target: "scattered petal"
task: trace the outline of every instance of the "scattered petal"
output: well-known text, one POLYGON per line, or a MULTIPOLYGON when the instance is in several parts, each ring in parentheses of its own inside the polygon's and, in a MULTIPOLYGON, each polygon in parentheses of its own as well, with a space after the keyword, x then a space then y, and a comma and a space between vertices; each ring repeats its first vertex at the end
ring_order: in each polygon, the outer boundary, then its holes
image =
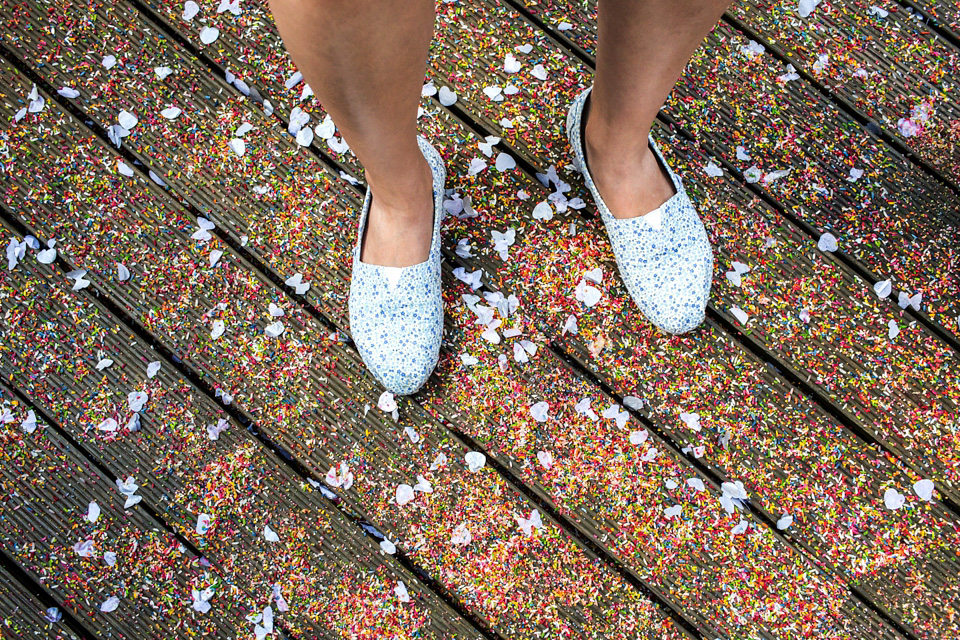
POLYGON ((276 543, 274 542, 279 542, 279 537, 276 532, 272 530, 269 524, 264 524, 263 535, 266 541, 276 543))
POLYGON ((207 26, 202 29, 200 33, 200 41, 205 45, 209 45, 216 41, 219 37, 220 32, 218 28, 207 26))
POLYGON ((480 452, 474 451, 470 451, 465 456, 465 461, 470 472, 475 473, 485 466, 486 456, 480 452))
POLYGON ((919 498, 924 501, 930 502, 933 498, 934 483, 928 479, 922 479, 913 484, 914 491, 919 498))
POLYGON ((890 319, 888 322, 888 339, 893 340, 897 337, 900 332, 900 328, 894 319, 890 319))
POLYGON ((885 507, 890 510, 897 510, 904 506, 906 501, 906 497, 893 488, 889 488, 884 492, 884 496, 883 498, 885 507))
POLYGON ((721 177, 724 175, 723 171, 715 162, 711 160, 703 169, 705 174, 711 177, 721 177))
POLYGON ((889 296, 892 290, 892 284, 890 279, 876 282, 873 288, 876 294, 879 298, 883 299, 889 296))
POLYGON ((462 546, 469 544, 472 540, 472 534, 467 527, 466 524, 461 524, 455 528, 451 535, 451 543, 455 545, 462 546))
POLYGON ((209 531, 212 521, 212 517, 210 514, 202 513, 198 515, 196 526, 195 529, 197 534, 201 535, 205 535, 209 531))
POLYGON ((530 415, 538 422, 546 422, 548 418, 549 405, 546 401, 542 401, 530 406, 530 415))
POLYGON ((119 598, 115 596, 111 596, 100 605, 100 611, 109 613, 115 611, 119 606, 120 602, 119 598))
POLYGON ((401 484, 397 486, 395 498, 398 506, 403 506, 414 500, 415 496, 413 487, 407 484, 401 484))
POLYGON ((498 154, 495 165, 498 171, 503 172, 517 167, 517 163, 513 157, 505 152, 502 152, 498 154))
POLYGON ((199 13, 200 9, 199 5, 193 0, 188 0, 184 3, 184 7, 182 17, 184 21, 190 21, 199 13))
POLYGON ((439 89, 438 98, 441 105, 446 106, 452 106, 457 100, 457 94, 448 87, 444 86, 439 89))
POLYGON ((826 232, 820 238, 818 242, 818 250, 825 252, 835 252, 838 248, 838 242, 836 237, 832 233, 826 232))
POLYGON ((378 406, 383 412, 390 413, 396 410, 398 406, 393 394, 385 390, 378 399, 378 406))

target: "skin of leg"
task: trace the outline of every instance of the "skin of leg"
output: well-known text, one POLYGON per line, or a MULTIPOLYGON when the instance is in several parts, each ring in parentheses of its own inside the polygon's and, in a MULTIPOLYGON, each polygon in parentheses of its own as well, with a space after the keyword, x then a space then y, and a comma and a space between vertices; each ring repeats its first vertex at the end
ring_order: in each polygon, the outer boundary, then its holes
POLYGON ((416 142, 416 118, 435 18, 434 0, 270 0, 270 6, 284 45, 325 110, 331 115, 339 130, 364 167, 373 198, 360 259, 371 264, 401 267, 419 263, 427 259, 433 228, 432 174, 416 142))
POLYGON ((616 218, 637 217, 653 211, 676 193, 667 174, 660 166, 647 141, 653 121, 692 55, 729 4, 729 0, 598 0, 598 44, 594 86, 589 99, 585 135, 586 151, 591 174, 608 208, 616 218))

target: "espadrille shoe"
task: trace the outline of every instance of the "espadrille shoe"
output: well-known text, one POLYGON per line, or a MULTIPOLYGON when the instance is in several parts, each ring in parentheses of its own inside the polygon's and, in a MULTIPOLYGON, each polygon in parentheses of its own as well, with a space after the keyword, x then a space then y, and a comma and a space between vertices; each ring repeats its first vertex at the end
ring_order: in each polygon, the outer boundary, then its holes
POLYGON ((569 108, 566 125, 567 135, 586 184, 593 197, 608 234, 622 279, 629 293, 643 314, 656 326, 669 333, 684 333, 696 327, 703 321, 712 281, 713 253, 703 225, 680 180, 669 167, 652 137, 648 141, 660 163, 667 171, 677 193, 657 209, 643 216, 626 219, 615 218, 604 203, 588 170, 584 149, 583 113, 591 88, 587 88, 575 99, 569 108))
POLYGON ((360 218, 357 244, 354 251, 349 300, 349 314, 352 336, 366 366, 388 391, 400 395, 415 393, 430 376, 438 361, 443 327, 443 312, 441 292, 441 258, 440 235, 445 172, 441 155, 423 138, 418 136, 418 144, 430 167, 433 179, 434 217, 433 234, 427 261, 407 267, 390 267, 367 264, 360 260, 362 242, 371 202, 371 192, 367 191, 360 218))

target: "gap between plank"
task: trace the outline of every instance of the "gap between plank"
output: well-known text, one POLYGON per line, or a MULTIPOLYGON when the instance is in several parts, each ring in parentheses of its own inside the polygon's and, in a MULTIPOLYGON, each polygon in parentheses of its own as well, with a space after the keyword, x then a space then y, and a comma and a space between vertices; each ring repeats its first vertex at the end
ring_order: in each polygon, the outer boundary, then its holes
MULTIPOLYGON (((907 147, 881 129, 872 121, 840 98, 835 96, 806 74, 804 79, 822 95, 834 101, 870 132, 883 140, 951 190, 955 194, 960 194, 960 189, 952 182, 912 153, 907 147)), ((784 365, 780 362, 776 369, 792 386, 861 439, 897 459, 888 449, 848 417, 825 396, 803 382, 791 371, 784 371, 784 365)), ((568 49, 590 67, 594 68, 592 57, 584 50, 562 35, 559 36, 515 0, 501 0, 526 18, 563 48, 568 49)), ((745 183, 741 174, 731 166, 726 166, 731 174, 791 223, 816 241, 820 235, 813 226, 788 213, 782 205, 760 189, 745 183)), ((159 25, 161 29, 212 69, 222 73, 221 67, 206 56, 138 0, 127 1, 159 25)), ((582 534, 581 530, 559 514, 494 458, 489 457, 494 467, 533 501, 545 508, 570 531, 582 534)), ((773 364, 766 352, 711 309, 711 317, 716 320, 723 330, 768 365, 773 364)), ((575 363, 572 368, 620 402, 622 398, 560 347, 552 343, 548 346, 560 359, 568 363, 575 363)), ((848 589, 863 603, 904 636, 912 639, 917 638, 889 614, 856 588, 848 584, 848 589)), ((908 308, 907 312, 916 317, 935 335, 960 353, 960 341, 925 315, 908 308)), ((456 104, 444 108, 469 129, 481 137, 491 134, 467 111, 456 104)), ((521 169, 532 178, 538 171, 526 158, 501 141, 497 146, 512 155, 521 169)), ((854 259, 843 254, 836 257, 861 277, 874 284, 878 279, 854 259)), ((795 548, 798 543, 780 534, 769 516, 751 505, 751 512, 776 535, 795 548)), ((691 141, 695 141, 693 136, 665 114, 658 114, 659 119, 691 141)), ((678 445, 646 419, 642 419, 661 439, 679 453, 678 445)), ((459 438, 478 450, 485 450, 471 438, 448 424, 447 428, 459 438)), ((725 15, 725 22, 760 41, 760 37, 737 21, 725 15)), ((320 161, 340 167, 330 160, 328 155, 311 144, 310 148, 320 161)), ((694 462, 697 468, 719 486, 719 476, 694 462)), ((951 499, 942 499, 943 504, 955 514, 960 516, 960 509, 951 499)), ((788 58, 764 43, 779 61, 789 62, 788 58)), ((599 553, 602 549, 587 537, 580 540, 599 553)), ((637 579, 635 585, 649 594, 649 588, 637 579)), ((275 111, 274 116, 286 125, 286 120, 275 111)), ((609 559, 609 554, 603 551, 602 556, 609 559)), ((616 565, 621 564, 614 558, 610 558, 616 565)), ((435 95, 433 101, 439 103, 435 95)))
POLYGON ((724 22, 761 44, 777 60, 783 64, 791 64, 806 83, 824 97, 827 98, 870 133, 885 143, 952 192, 955 196, 960 197, 960 187, 952 179, 920 157, 908 146, 847 100, 831 91, 814 77, 799 63, 791 58, 783 49, 772 43, 758 32, 731 14, 725 13, 723 17, 724 22))
MULTIPOLYGON (((651 420, 635 410, 627 407, 622 396, 574 357, 569 355, 558 345, 551 343, 548 347, 569 366, 614 399, 639 422, 663 440, 674 452, 679 457, 683 458, 718 487, 722 484, 724 477, 699 461, 696 457, 684 453, 677 443, 651 420)), ((804 544, 793 537, 778 530, 774 521, 766 512, 755 506, 748 499, 746 508, 756 519, 766 525, 773 535, 818 566, 814 559, 818 556, 804 544)), ((910 640, 920 640, 916 635, 906 628, 882 607, 873 602, 869 597, 847 581, 846 587, 849 593, 856 599, 872 611, 899 633, 910 640)), ((821 559, 821 563, 827 565, 831 572, 843 578, 840 572, 821 559)))
POLYGON ((923 23, 943 39, 951 44, 956 48, 960 49, 960 37, 948 26, 941 26, 939 19, 932 16, 924 9, 913 0, 896 0, 896 2, 905 8, 911 10, 923 18, 923 23))
POLYGON ((97 640, 95 634, 88 630, 70 610, 65 608, 38 582, 24 570, 20 566, 8 553, 5 549, 0 548, 0 565, 28 592, 40 599, 42 603, 50 607, 56 607, 63 617, 62 621, 66 623, 67 628, 76 635, 84 640, 97 640))
MULTIPOLYGON (((521 482, 500 463, 496 462, 492 466, 526 497, 540 506, 582 544, 591 549, 633 586, 640 589, 657 604, 666 608, 665 612, 675 618, 676 613, 673 607, 659 598, 654 599, 655 594, 637 578, 618 560, 595 543, 567 519, 559 514, 556 509, 542 500, 536 493, 521 482)), ((314 317, 331 330, 337 330, 337 326, 311 304, 293 297, 290 288, 278 280, 265 265, 224 233, 222 239, 251 262, 255 267, 299 304, 309 310, 314 317)), ((169 27, 164 20, 156 17, 137 0, 128 0, 137 10, 144 14, 160 29, 212 70, 222 74, 223 69, 198 50, 177 32, 169 27)), ((602 389, 610 396, 622 400, 611 388, 554 344, 548 346, 560 359, 569 364, 586 379, 602 389)), ((859 591, 848 584, 847 589, 866 606, 876 612, 881 618, 905 637, 916 640, 916 637, 859 591)), ((474 121, 470 113, 459 107, 446 107, 448 111, 470 129, 482 137, 490 134, 482 125, 474 121)), ((771 519, 751 505, 751 512, 777 536, 787 544, 807 556, 814 555, 797 549, 797 543, 779 533, 771 519)), ((498 147, 511 153, 517 161, 518 165, 531 177, 537 173, 536 168, 528 161, 507 145, 501 142, 498 147)), ((519 7, 511 0, 502 0, 526 17, 549 36, 554 35, 551 30, 535 17, 531 17, 526 9, 519 7)), ((552 38, 560 45, 570 49, 587 64, 592 68, 593 64, 590 55, 575 45, 571 47, 567 44, 566 39, 561 37, 552 38)), ((315 145, 311 143, 310 148, 322 163, 342 171, 342 166, 332 159, 315 145)), ((479 451, 486 451, 465 434, 447 424, 447 428, 466 444, 479 451)), ((680 451, 678 445, 645 418, 640 421, 650 425, 662 440, 676 451, 680 451)), ((80 111, 68 103, 67 108, 83 115, 80 119, 92 128, 96 129, 99 136, 105 139, 105 132, 95 123, 91 124, 80 111)), ((693 463, 699 470, 714 481, 717 486, 722 482, 717 474, 707 471, 697 463, 693 463)), ((678 127, 672 120, 661 117, 660 119, 689 139, 693 140, 692 136, 678 127)), ((268 443, 271 448, 284 451, 261 434, 256 433, 257 437, 268 443)), ((303 466, 284 452, 283 458, 288 459, 292 465, 303 466)), ((128 154, 138 166, 142 163, 123 148, 120 153, 128 154)), ((683 627, 688 629, 693 628, 690 623, 681 617, 683 627)), ((791 219, 777 203, 775 209, 789 219, 791 219)), ((38 85, 42 82, 46 89, 49 85, 41 78, 37 78, 38 85)), ((0 52, 10 56, 4 46, 0 44, 0 52)), ((192 206, 186 205, 193 215, 199 215, 192 206)), ((275 111, 275 117, 286 124, 285 120, 275 111)), ((737 342, 741 342, 737 333, 731 334, 737 342)), ((833 416, 832 405, 828 405, 827 412, 833 416)), ((55 91, 47 90, 56 99, 55 91)), ((697 639, 702 637, 694 628, 697 639)), ((489 460, 494 461, 493 456, 488 456, 489 460)), ((416 571, 417 575, 421 575, 423 571, 416 571)), ((303 470, 307 474, 312 475, 309 471, 303 470)), ((738 173, 734 173, 735 177, 740 177, 738 173)), ((591 216, 582 216, 590 220, 591 216)), ((814 238, 820 237, 809 233, 814 238)), ((691 462, 690 457, 683 455, 691 462)))
MULTIPOLYGON (((162 31, 173 38, 183 47, 215 72, 223 73, 222 67, 208 58, 180 34, 169 26, 165 20, 156 16, 151 9, 145 8, 139 0, 128 0, 129 3, 142 13, 162 31)), ((514 477, 502 464, 497 463, 498 471, 507 478, 530 499, 545 509, 556 520, 563 523, 570 533, 576 532, 576 537, 596 552, 602 550, 564 517, 560 516, 555 509, 544 502, 536 493, 514 477)), ((471 113, 457 105, 442 107, 469 129, 483 138, 491 133, 473 118, 471 113)), ((848 589, 883 619, 904 636, 914 639, 915 637, 858 590, 848 584, 848 589)), ((519 167, 531 177, 537 174, 536 167, 524 157, 502 141, 496 147, 510 153, 517 162, 519 167)), ((632 572, 604 549, 601 557, 619 568, 618 571, 633 584, 636 579, 632 572)), ((751 509, 760 521, 764 522, 771 531, 793 548, 797 548, 798 544, 779 534, 769 517, 751 509)), ((448 423, 447 428, 459 438, 470 443, 473 448, 482 451, 486 451, 465 434, 453 428, 448 423)), ((339 164, 332 163, 327 154, 318 150, 315 144, 311 144, 310 148, 322 163, 331 164, 339 168, 339 164)), ((660 120, 674 129, 680 131, 684 137, 694 141, 693 136, 683 130, 671 119, 662 116, 660 120)), ((595 375, 591 374, 585 377, 604 389, 608 394, 620 398, 605 384, 600 382, 595 375)), ((569 361, 569 356, 560 348, 551 343, 550 349, 564 361, 569 361)), ((673 440, 665 436, 659 429, 655 429, 662 440, 678 452, 679 448, 673 440)), ((589 54, 578 47, 572 47, 579 50, 578 56, 583 56, 583 61, 592 68, 593 64, 589 54)), ((329 322, 324 315, 307 302, 302 304, 316 314, 319 320, 329 322)), ((533 19, 534 24, 549 36, 553 35, 551 30, 538 20, 533 19)), ((774 209, 796 224, 792 216, 787 215, 779 203, 775 203, 774 209)), ((526 16, 529 12, 518 7, 513 0, 503 1, 526 16)), ((811 226, 804 223, 801 228, 814 239, 819 238, 819 234, 809 232, 811 226)), ((273 116, 286 125, 288 121, 275 111, 273 116)), ((714 480, 717 487, 721 482, 716 474, 705 474, 714 480)), ((576 368, 581 374, 586 371, 578 362, 576 368)), ((739 333, 732 333, 731 336, 738 342, 742 342, 738 337, 739 333)), ((834 415, 829 404, 825 409, 829 415, 834 415)), ((649 593, 649 587, 640 582, 645 592, 649 593)), ((771 199, 763 193, 765 202, 771 203, 771 199)), ((567 43, 555 39, 562 47, 567 43)), ((267 270, 263 265, 258 265, 259 270, 267 270)), ((439 103, 435 95, 432 101, 439 103)), ((807 397, 819 405, 816 399, 807 397)), ((741 179, 738 171, 734 176, 741 179)), ((803 555, 816 556, 808 552, 803 555)), ((452 261, 459 263, 455 256, 452 261)), ((359 189, 353 189, 359 193, 359 189)))
MULTIPOLYGON (((248 431, 263 447, 277 455, 281 462, 301 478, 322 484, 322 479, 317 478, 309 469, 282 447, 263 434, 252 419, 234 405, 227 405, 215 394, 214 390, 171 350, 134 320, 107 295, 94 285, 82 289, 83 294, 98 302, 117 320, 166 360, 168 364, 217 406, 223 410, 248 431)), ((393 556, 398 563, 419 579, 443 602, 487 640, 505 640, 464 608, 433 578, 409 559, 401 548, 393 556)), ((45 412, 34 404, 24 393, 14 386, 8 385, 21 401, 32 408, 63 438, 106 476, 114 481, 118 478, 45 412)), ((349 512, 344 506, 341 498, 332 499, 320 492, 321 496, 345 518, 359 529, 365 537, 379 541, 377 537, 365 529, 364 525, 380 531, 365 519, 349 512)), ((145 501, 140 501, 146 513, 182 544, 198 557, 206 556, 188 540, 167 524, 159 512, 145 501)), ((0 218, 22 236, 35 234, 3 205, 0 205, 0 218)), ((72 271, 72 267, 59 253, 54 264, 63 274, 72 271)), ((296 636, 284 631, 294 640, 296 636)))
MULTIPOLYGON (((594 542, 583 532, 510 472, 481 446, 461 431, 445 423, 447 429, 470 448, 487 453, 492 466, 517 490, 561 525, 577 543, 595 553, 604 563, 629 584, 649 599, 678 625, 699 640, 704 638, 693 624, 675 607, 642 581, 618 559, 594 542)), ((293 288, 287 285, 260 259, 252 254, 224 231, 217 227, 212 231, 293 301, 305 309, 328 330, 347 334, 313 304, 294 295, 293 288)), ((199 379, 192 379, 184 369, 180 369, 196 387, 214 399, 263 443, 276 452, 303 478, 313 478, 313 474, 301 463, 257 429, 254 422, 232 407, 223 405, 199 379)), ((59 96, 45 80, 26 66, 1 43, 0 53, 103 140, 108 140, 105 130, 78 108, 59 96)), ((500 638, 497 633, 448 599, 446 589, 398 550, 396 557, 460 615, 467 620, 489 639, 500 638)), ((222 74, 224 70, 195 47, 138 0, 126 0, 158 29, 175 41, 213 71, 222 74)), ((144 331, 142 338, 159 351, 177 357, 111 302, 100 293, 99 301, 126 324, 144 331)), ((489 134, 462 109, 449 109, 463 124, 481 136, 489 134)), ((322 165, 350 174, 338 163, 312 143, 309 147, 322 165)), ((150 168, 124 147, 112 147, 132 163, 134 167, 147 177, 141 167, 150 168)), ((537 172, 531 163, 518 157, 518 163, 531 177, 537 172)), ((176 198, 177 202, 195 217, 202 215, 193 205, 176 198)), ((497 146, 517 157, 515 150, 501 143, 497 146)), ((359 520, 336 505, 343 515, 354 521, 359 520)), ((287 121, 275 111, 274 116, 286 126, 287 121)), ((358 194, 357 186, 345 182, 358 194)), ((351 339, 349 347, 356 350, 351 339)))
MULTIPOLYGON (((661 109, 656 118, 689 141, 699 144, 739 182, 741 186, 755 195, 803 233, 815 241, 819 240, 821 233, 817 228, 789 212, 784 205, 755 184, 745 182, 741 172, 722 156, 708 140, 699 140, 661 109)), ((557 32, 517 0, 500 0, 548 36, 554 43, 594 70, 596 61, 590 53, 566 36, 557 32)), ((903 145, 883 132, 875 123, 864 116, 859 120, 854 112, 849 115, 869 132, 878 137, 920 168, 934 177, 960 198, 960 188, 919 159, 903 145)), ((960 356, 960 337, 932 319, 925 313, 908 306, 904 311, 960 356)), ((881 280, 867 266, 845 252, 838 250, 829 256, 845 266, 872 286, 881 280)), ((764 45, 777 60, 786 63, 792 63, 789 59, 779 54, 758 35, 725 15, 724 20, 732 27, 746 33, 764 45)), ((834 96, 798 67, 798 71, 810 85, 822 95, 833 101, 834 96)), ((900 290, 894 289, 891 295, 896 295, 900 290)), ((843 108, 842 102, 838 107, 843 108)))

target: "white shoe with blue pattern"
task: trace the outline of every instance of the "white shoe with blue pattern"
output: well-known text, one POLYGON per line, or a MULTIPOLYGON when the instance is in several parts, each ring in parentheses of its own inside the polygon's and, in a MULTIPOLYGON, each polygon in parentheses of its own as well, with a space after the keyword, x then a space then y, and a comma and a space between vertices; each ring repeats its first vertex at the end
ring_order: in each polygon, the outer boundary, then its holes
POLYGON ((692 330, 703 322, 712 280, 713 253, 703 225, 680 180, 669 167, 651 136, 648 142, 660 163, 667 171, 677 193, 656 210, 641 216, 627 219, 615 218, 604 203, 590 175, 585 157, 582 116, 591 88, 587 88, 575 99, 569 108, 566 125, 567 135, 586 184, 594 199, 608 234, 623 282, 642 313, 656 326, 669 333, 678 334, 692 330))
POLYGON ((387 267, 368 264, 360 261, 360 253, 371 202, 371 192, 367 191, 360 218, 357 244, 354 250, 349 300, 349 314, 352 337, 366 366, 388 391, 400 395, 408 395, 417 391, 430 376, 438 361, 443 329, 443 309, 441 291, 441 258, 440 235, 445 176, 442 156, 422 137, 418 137, 418 144, 430 167, 433 177, 434 223, 433 235, 427 261, 407 267, 387 267))

